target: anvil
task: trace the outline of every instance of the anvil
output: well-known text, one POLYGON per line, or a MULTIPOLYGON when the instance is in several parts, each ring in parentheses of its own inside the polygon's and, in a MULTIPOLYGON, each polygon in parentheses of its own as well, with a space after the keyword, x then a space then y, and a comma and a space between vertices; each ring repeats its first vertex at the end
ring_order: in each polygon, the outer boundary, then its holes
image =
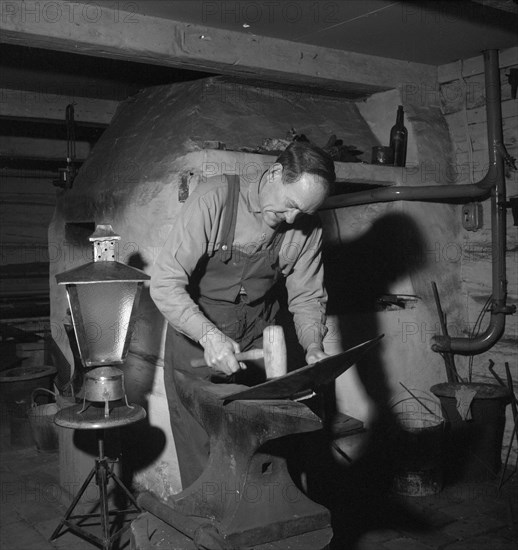
POLYGON ((248 399, 246 392, 259 388, 230 384, 215 384, 181 371, 175 371, 179 398, 205 429, 210 439, 210 455, 208 463, 202 474, 193 484, 163 503, 147 493, 140 497, 139 504, 197 542, 197 548, 218 549, 246 548, 311 532, 321 531, 331 535, 329 510, 312 501, 295 485, 288 472, 286 458, 289 445, 295 435, 322 430, 322 421, 305 404, 276 396, 313 389, 334 379, 350 367, 364 353, 379 341, 379 337, 346 352, 265 383, 255 398, 248 399))

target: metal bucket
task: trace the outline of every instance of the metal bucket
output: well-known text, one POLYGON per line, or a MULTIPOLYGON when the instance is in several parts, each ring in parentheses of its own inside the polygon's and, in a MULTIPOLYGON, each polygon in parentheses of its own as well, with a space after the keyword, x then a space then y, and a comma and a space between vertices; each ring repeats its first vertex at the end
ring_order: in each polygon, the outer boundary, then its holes
POLYGON ((25 448, 34 446, 34 440, 28 416, 31 405, 31 392, 42 386, 50 387, 52 378, 56 374, 56 370, 53 366, 42 365, 40 366, 18 367, 8 369, 1 372, 0 381, 0 401, 5 402, 6 409, 9 420, 11 446, 15 448, 25 448))
POLYGON ((57 451, 59 447, 57 427, 54 423, 54 417, 58 410, 58 406, 55 402, 42 405, 37 405, 34 398, 37 393, 46 392, 54 396, 54 393, 43 388, 36 388, 31 395, 31 407, 27 413, 34 441, 38 450, 49 452, 57 451))
POLYGON ((443 484, 443 472, 442 457, 444 426, 444 421, 438 416, 422 411, 401 412, 397 416, 399 427, 396 444, 397 452, 397 468, 393 483, 393 491, 399 494, 409 496, 424 496, 436 494, 442 490, 443 484))

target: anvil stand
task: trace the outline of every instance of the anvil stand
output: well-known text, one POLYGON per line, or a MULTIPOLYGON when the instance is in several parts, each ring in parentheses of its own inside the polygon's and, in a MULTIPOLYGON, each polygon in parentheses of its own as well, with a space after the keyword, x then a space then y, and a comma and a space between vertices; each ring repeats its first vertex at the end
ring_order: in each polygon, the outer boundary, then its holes
POLYGON ((204 427, 210 438, 210 455, 208 464, 199 478, 190 486, 178 494, 168 497, 166 504, 149 493, 140 494, 138 501, 141 506, 191 540, 192 544, 174 545, 174 548, 218 550, 253 548, 257 550, 272 548, 268 543, 288 542, 298 538, 292 547, 301 550, 323 550, 331 540, 330 512, 324 507, 308 499, 294 484, 289 474, 284 454, 292 436, 322 430, 322 422, 306 405, 286 398, 303 390, 316 390, 344 372, 364 353, 379 341, 379 337, 351 350, 254 387, 210 383, 185 372, 175 371, 178 394, 185 406, 204 427))
POLYGON ((104 453, 105 430, 122 427, 136 422, 146 417, 146 411, 139 405, 126 406, 120 402, 113 407, 113 401, 109 416, 105 416, 105 406, 99 407, 92 403, 83 411, 83 404, 79 404, 63 409, 55 415, 55 423, 60 426, 73 429, 92 429, 97 430, 98 455, 95 460, 95 464, 67 510, 63 518, 52 534, 49 540, 53 541, 59 536, 64 525, 71 531, 100 546, 105 550, 110 550, 114 542, 130 527, 129 523, 111 534, 110 514, 121 516, 131 513, 137 513, 142 512, 135 498, 109 465, 111 461, 104 453), (96 513, 72 515, 75 508, 88 487, 93 478, 99 489, 99 504, 100 512, 96 513), (126 496, 135 509, 109 511, 108 483, 112 479, 126 496), (101 538, 89 532, 80 526, 81 521, 88 518, 100 518, 102 534, 101 538))

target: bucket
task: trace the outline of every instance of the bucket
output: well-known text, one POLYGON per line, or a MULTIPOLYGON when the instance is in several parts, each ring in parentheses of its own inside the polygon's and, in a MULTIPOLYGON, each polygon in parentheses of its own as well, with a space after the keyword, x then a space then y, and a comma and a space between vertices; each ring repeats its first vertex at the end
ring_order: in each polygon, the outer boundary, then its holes
POLYGON ((441 491, 443 486, 443 467, 442 460, 444 421, 439 417, 425 411, 412 411, 402 412, 396 415, 400 429, 397 435, 396 444, 396 471, 393 481, 392 489, 395 493, 408 496, 426 496, 435 494, 441 491))
POLYGON ((34 400, 36 394, 42 392, 46 392, 54 396, 54 393, 44 388, 36 388, 31 395, 31 407, 27 413, 34 441, 38 451, 43 451, 50 452, 57 451, 59 447, 58 442, 58 436, 57 427, 54 423, 54 417, 58 410, 58 406, 55 402, 42 405, 37 405, 34 400))
POLYGON ((505 409, 511 398, 510 393, 506 388, 492 384, 474 383, 443 383, 432 386, 429 390, 440 399, 442 412, 447 427, 446 440, 446 455, 448 467, 448 475, 452 481, 481 481, 494 479, 501 468, 501 452, 503 436, 505 425, 505 409), (462 386, 477 391, 470 407, 471 419, 463 420, 457 408, 456 393, 462 386))
POLYGON ((57 371, 54 367, 46 365, 39 366, 17 367, 1 371, 0 380, 0 397, 3 401, 10 402, 25 400, 28 401, 30 398, 31 391, 39 387, 49 388, 52 380, 57 371))
POLYGON ((34 440, 28 416, 28 412, 31 407, 31 392, 42 386, 50 387, 51 381, 56 372, 55 367, 44 365, 39 366, 17 367, 1 371, 0 380, 0 399, 5 405, 9 420, 11 446, 15 448, 25 448, 34 446, 34 440))

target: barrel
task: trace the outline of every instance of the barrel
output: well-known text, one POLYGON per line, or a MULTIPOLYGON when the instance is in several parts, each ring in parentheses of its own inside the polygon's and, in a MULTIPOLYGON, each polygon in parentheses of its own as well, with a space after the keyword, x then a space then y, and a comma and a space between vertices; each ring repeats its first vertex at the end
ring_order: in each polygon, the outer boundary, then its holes
POLYGON ((495 478, 501 468, 501 453, 505 422, 505 410, 511 399, 511 394, 506 388, 492 384, 478 383, 470 383, 464 384, 447 382, 431 386, 430 391, 440 399, 443 416, 446 421, 447 434, 446 441, 446 451, 448 467, 448 476, 452 482, 488 481, 495 478), (462 386, 475 390, 476 394, 471 403, 471 418, 464 420, 457 409, 456 393, 462 386))

